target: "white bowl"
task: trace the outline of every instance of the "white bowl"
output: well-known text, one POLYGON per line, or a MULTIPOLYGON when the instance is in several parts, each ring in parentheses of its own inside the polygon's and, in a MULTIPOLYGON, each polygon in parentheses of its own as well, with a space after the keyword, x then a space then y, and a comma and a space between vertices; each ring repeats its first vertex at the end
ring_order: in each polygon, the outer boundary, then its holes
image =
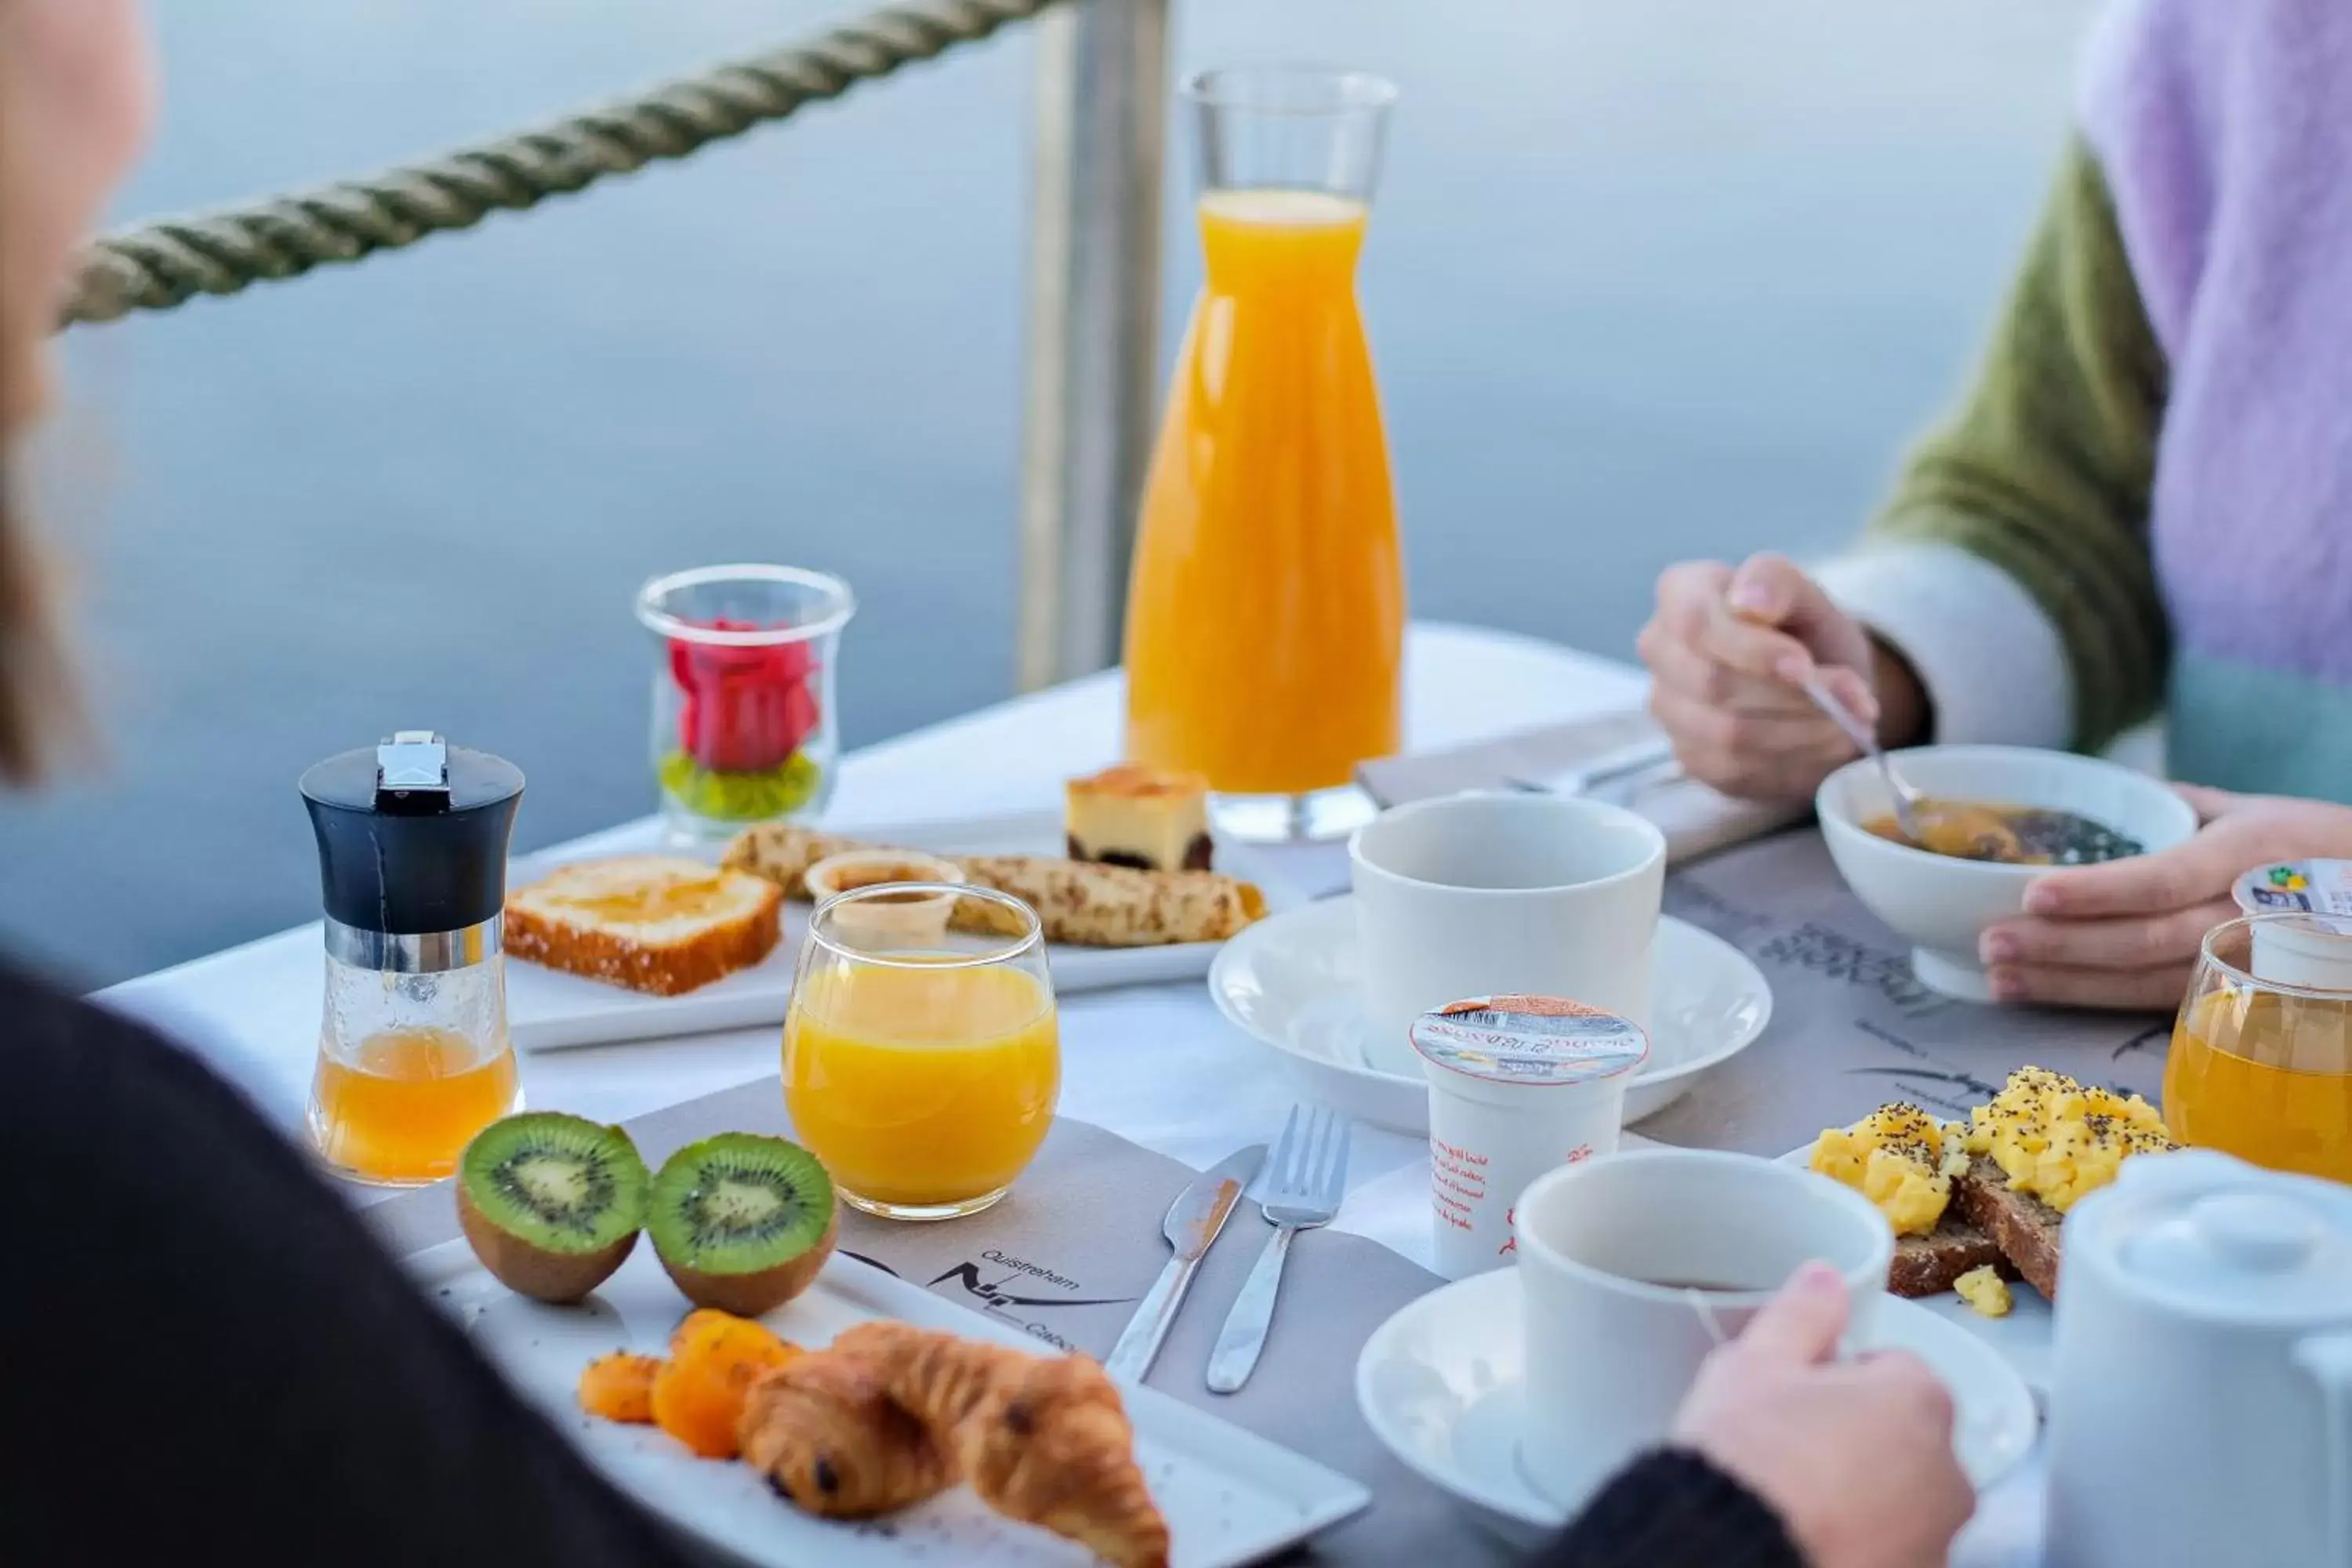
MULTIPOLYGON (((1861 758, 1828 776, 1816 794, 1816 810, 1832 857, 1853 892, 1879 918, 1913 944, 1913 973, 1930 989, 1965 1001, 1992 1000, 1976 943, 1985 928, 2021 912, 2025 889, 2052 868, 1974 861, 1937 855, 1870 834, 1861 824, 1892 811, 1892 800, 1874 763, 1861 758)), ((1953 800, 2063 810, 2084 816, 2157 851, 2185 842, 2199 826, 2193 809, 2164 782, 2110 762, 2070 753, 2000 746, 1928 746, 1890 753, 1898 774, 1925 795, 1953 800)))

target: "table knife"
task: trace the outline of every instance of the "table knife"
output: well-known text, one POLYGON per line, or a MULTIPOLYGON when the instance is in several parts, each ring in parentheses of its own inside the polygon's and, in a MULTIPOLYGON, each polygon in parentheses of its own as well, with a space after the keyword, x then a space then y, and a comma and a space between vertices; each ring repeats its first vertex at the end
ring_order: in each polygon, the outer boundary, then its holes
POLYGON ((1139 1383, 1150 1369, 1182 1301, 1196 1269, 1264 1163, 1267 1146, 1259 1143, 1241 1150, 1194 1180, 1171 1205, 1163 1222, 1163 1232, 1174 1254, 1103 1363, 1110 1374, 1139 1383))

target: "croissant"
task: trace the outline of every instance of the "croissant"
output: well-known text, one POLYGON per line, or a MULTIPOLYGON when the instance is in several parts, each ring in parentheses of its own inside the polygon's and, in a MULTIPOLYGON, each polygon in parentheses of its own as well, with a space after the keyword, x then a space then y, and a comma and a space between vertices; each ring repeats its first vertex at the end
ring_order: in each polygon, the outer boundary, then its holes
POLYGON ((830 1347, 766 1374, 746 1408, 744 1455, 797 1505, 819 1514, 851 1518, 915 1501, 961 1479, 996 1511, 1077 1541, 1116 1568, 1166 1568, 1169 1534, 1132 1456, 1132 1431, 1115 1387, 1097 1363, 1080 1357, 1043 1358, 898 1323, 877 1321, 846 1330, 830 1347), (877 1396, 904 1424, 876 1408, 877 1396))
POLYGON ((767 1476, 772 1488, 803 1511, 827 1517, 864 1519, 921 1502, 955 1484, 947 1458, 922 1424, 888 1396, 876 1366, 864 1360, 821 1352, 803 1355, 761 1374, 750 1387, 739 1426, 742 1459, 767 1476))

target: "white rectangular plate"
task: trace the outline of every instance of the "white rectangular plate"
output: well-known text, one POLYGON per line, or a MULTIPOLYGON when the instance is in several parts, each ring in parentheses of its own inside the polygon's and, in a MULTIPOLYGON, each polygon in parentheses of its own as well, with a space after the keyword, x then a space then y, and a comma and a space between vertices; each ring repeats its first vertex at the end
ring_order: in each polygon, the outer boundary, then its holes
MULTIPOLYGON (((406 1267, 529 1400, 547 1412, 614 1484, 699 1540, 761 1568, 953 1563, 967 1568, 1084 1568, 1091 1555, 1056 1536, 999 1518, 961 1489, 877 1522, 858 1524, 822 1521, 790 1508, 746 1465, 697 1458, 658 1430, 591 1419, 578 1409, 573 1390, 582 1366, 615 1349, 659 1355, 687 1305, 644 1243, 617 1274, 580 1307, 551 1307, 512 1294, 482 1269, 462 1239, 412 1254, 406 1267)), ((1255 1562, 1355 1514, 1370 1502, 1365 1488, 1300 1456, 1150 1389, 1121 1385, 1148 1485, 1171 1526, 1174 1568, 1214 1568, 1255 1562)), ((764 1320, 786 1339, 814 1349, 855 1322, 882 1317, 1047 1353, 1017 1331, 855 1259, 837 1254, 808 1293, 764 1320)))
MULTIPOLYGON (((509 1025, 516 1045, 524 1050, 542 1050, 782 1024, 808 908, 804 903, 786 902, 783 940, 762 963, 680 996, 653 996, 511 959, 507 966, 509 1025)), ((999 816, 840 829, 860 841, 938 853, 1061 855, 1066 847, 1060 814, 1044 810, 999 816)), ((1055 945, 1048 951, 1053 982, 1064 993, 1202 977, 1222 943, 1192 943, 1118 949, 1055 945)), ((636 836, 600 840, 594 854, 519 858, 509 866, 508 887, 516 889, 572 860, 663 850, 657 825, 648 822, 636 836)), ((1258 884, 1273 911, 1304 901, 1294 888, 1245 848, 1219 843, 1218 867, 1258 884)))

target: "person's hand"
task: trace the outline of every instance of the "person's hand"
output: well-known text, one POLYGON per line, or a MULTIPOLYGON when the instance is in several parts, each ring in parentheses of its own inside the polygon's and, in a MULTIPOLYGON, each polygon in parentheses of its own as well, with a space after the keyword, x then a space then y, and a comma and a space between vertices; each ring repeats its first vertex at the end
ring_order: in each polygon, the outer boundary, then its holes
POLYGON ((1738 1480, 1773 1509, 1812 1568, 1923 1568, 1946 1563, 1953 1541, 1974 1510, 1974 1494, 1952 1451, 1953 1405, 1947 1391, 1918 1360, 1904 1352, 1875 1353, 1846 1363, 1832 1361, 1850 1311, 1844 1284, 1834 1271, 1818 1263, 1806 1265, 1737 1338, 1710 1355, 1678 1415, 1675 1438, 1738 1480))
MULTIPOLYGON (((1883 656, 1863 627, 1833 605, 1817 584, 1781 556, 1759 553, 1735 569, 1719 563, 1689 563, 1671 567, 1659 578, 1656 610, 1636 641, 1654 679, 1649 707, 1674 743, 1677 760, 1689 774, 1729 795, 1772 801, 1808 801, 1822 778, 1857 753, 1844 733, 1806 697, 1801 683, 1812 672, 1866 724, 1882 724, 1881 667, 1900 662, 1883 656)), ((1906 669, 1895 671, 1910 705, 1918 705, 1916 685, 1906 669)), ((1903 739, 1917 725, 1916 714, 1889 714, 1903 739)))
POLYGON ((2184 785, 2179 790, 2205 824, 2190 840, 2171 849, 2103 864, 2053 871, 2027 888, 2024 915, 1989 928, 1979 941, 1993 994, 2000 1000, 2101 1008, 2169 1010, 2179 1005, 2207 932, 2238 914, 2230 889, 2242 873, 2269 862, 2312 858, 2352 858, 2352 807, 2288 797, 2243 795, 2184 785))

